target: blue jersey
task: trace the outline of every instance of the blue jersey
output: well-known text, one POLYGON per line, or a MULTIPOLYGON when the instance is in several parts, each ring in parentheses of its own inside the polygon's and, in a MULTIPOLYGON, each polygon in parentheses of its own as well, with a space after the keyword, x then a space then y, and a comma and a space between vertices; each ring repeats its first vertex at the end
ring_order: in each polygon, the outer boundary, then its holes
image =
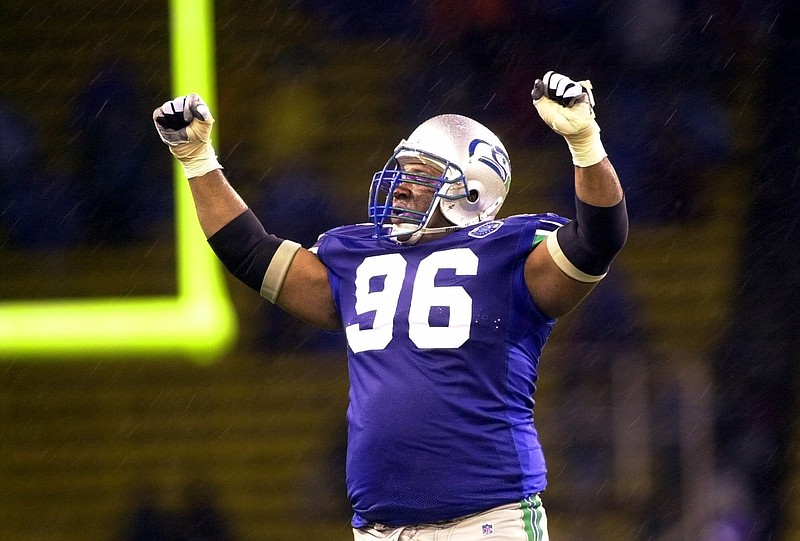
POLYGON ((547 470, 532 416, 538 360, 555 321, 541 313, 532 301, 524 280, 524 261, 537 242, 568 220, 552 214, 514 216, 463 229, 436 240, 409 246, 372 238, 373 225, 346 226, 329 231, 317 243, 316 252, 327 268, 334 298, 347 337, 350 385, 348 413, 347 490, 354 509, 353 527, 375 522, 392 526, 445 521, 516 501, 545 489, 547 470))

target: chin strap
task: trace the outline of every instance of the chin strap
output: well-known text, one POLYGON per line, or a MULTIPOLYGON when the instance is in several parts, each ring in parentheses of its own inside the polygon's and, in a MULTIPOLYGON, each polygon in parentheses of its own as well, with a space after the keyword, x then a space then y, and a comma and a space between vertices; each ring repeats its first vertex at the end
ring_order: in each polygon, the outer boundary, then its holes
POLYGON ((449 225, 451 226, 447 226, 435 228, 424 228, 419 232, 424 235, 429 234, 447 232, 452 232, 460 230, 466 228, 466 226, 449 225))
MULTIPOLYGON (((400 244, 413 245, 417 243, 423 235, 454 232, 469 227, 465 226, 450 225, 448 226, 433 228, 424 228, 405 234, 401 234, 393 236, 393 239, 400 244)), ((393 229, 401 229, 394 225, 393 229)))

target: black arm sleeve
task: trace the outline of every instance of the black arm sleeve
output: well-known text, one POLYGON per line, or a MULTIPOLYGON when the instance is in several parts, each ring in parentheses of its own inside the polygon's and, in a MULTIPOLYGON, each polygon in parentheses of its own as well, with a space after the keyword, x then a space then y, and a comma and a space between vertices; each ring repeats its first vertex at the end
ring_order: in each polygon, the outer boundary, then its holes
POLYGON ((226 268, 231 274, 255 291, 260 292, 265 275, 270 263, 283 240, 273 235, 267 233, 258 218, 248 209, 223 227, 208 239, 209 245, 226 268))
POLYGON ((607 272, 614 258, 626 242, 629 224, 625 198, 612 207, 598 207, 585 203, 576 197, 576 218, 556 231, 558 243, 564 255, 577 269, 591 276, 602 276, 607 272))

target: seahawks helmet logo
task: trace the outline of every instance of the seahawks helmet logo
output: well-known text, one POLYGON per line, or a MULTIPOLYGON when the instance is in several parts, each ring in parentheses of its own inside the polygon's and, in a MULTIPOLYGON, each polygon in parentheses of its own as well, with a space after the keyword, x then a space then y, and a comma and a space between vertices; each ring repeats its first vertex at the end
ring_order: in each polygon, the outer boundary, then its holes
POLYGON ((494 171, 501 179, 505 184, 510 180, 510 161, 508 156, 504 150, 497 146, 492 145, 485 140, 477 139, 473 139, 469 145, 469 158, 471 159, 476 155, 478 160, 486 165, 494 171))

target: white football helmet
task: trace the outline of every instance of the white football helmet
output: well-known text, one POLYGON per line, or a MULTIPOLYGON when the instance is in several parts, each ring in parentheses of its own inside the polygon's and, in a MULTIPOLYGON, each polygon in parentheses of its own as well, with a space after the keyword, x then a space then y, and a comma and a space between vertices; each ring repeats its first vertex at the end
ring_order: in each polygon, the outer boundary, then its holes
POLYGON ((432 117, 417 127, 408 138, 401 141, 384 167, 373 176, 369 202, 369 218, 376 228, 375 238, 390 238, 400 242, 414 244, 423 234, 464 228, 494 218, 502 205, 509 190, 511 179, 510 161, 505 147, 496 135, 480 123, 467 117, 453 114, 446 114, 432 117), (410 212, 405 208, 393 207, 393 196, 396 186, 407 182, 432 186, 437 191, 428 209, 421 212, 410 212), (434 167, 441 174, 437 177, 402 171, 408 163, 422 163, 434 167), (427 226, 437 206, 446 220, 454 225, 450 227, 432 229, 427 226))

